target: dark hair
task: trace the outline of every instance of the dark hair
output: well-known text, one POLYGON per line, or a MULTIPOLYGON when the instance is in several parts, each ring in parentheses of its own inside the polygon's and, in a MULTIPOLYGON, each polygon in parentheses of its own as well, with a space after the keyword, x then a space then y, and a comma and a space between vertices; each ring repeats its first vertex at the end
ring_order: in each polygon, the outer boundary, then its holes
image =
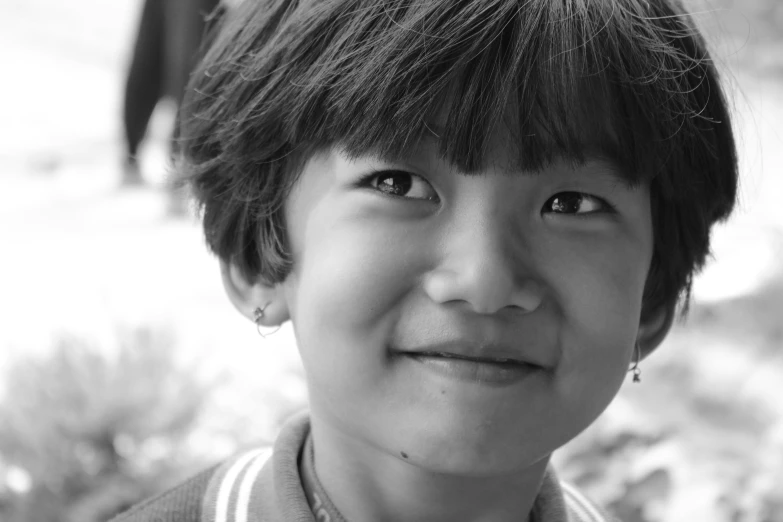
POLYGON ((252 0, 227 13, 209 51, 193 75, 182 113, 183 172, 203 209, 203 223, 208 245, 219 257, 237 265, 246 277, 272 283, 283 281, 292 263, 287 251, 283 205, 305 161, 316 151, 338 143, 351 155, 372 152, 391 159, 419 140, 436 114, 446 114, 439 153, 467 174, 480 169, 485 159, 487 139, 496 121, 506 118, 511 106, 518 169, 537 170, 560 156, 580 163, 596 146, 613 157, 631 183, 650 180, 654 226, 654 253, 644 298, 645 311, 688 300, 692 277, 703 265, 709 250, 710 227, 730 214, 737 194, 737 161, 729 113, 716 70, 698 29, 676 0, 476 0, 461 2, 450 0, 252 0))

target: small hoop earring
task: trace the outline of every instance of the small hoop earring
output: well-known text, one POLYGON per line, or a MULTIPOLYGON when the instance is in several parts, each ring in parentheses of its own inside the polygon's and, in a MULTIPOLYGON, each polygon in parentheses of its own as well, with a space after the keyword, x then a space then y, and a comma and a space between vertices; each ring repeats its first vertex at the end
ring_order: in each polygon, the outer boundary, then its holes
POLYGON ((641 369, 639 368, 639 364, 641 357, 641 351, 639 343, 637 342, 634 349, 634 359, 633 364, 629 370, 629 371, 633 373, 633 377, 632 381, 635 383, 641 382, 641 369))
POLYGON ((275 333, 282 327, 278 325, 272 332, 263 333, 261 329, 263 326, 261 322, 265 315, 265 310, 271 303, 267 302, 263 307, 259 307, 255 308, 253 312, 254 318, 254 322, 256 326, 257 332, 262 338, 266 338, 266 337, 275 333))

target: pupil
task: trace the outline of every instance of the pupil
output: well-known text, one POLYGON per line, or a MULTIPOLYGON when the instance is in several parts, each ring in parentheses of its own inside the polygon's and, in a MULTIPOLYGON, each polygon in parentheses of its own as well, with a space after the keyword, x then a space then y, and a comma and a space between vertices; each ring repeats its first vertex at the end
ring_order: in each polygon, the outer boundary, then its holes
POLYGON ((552 209, 554 212, 571 213, 577 213, 582 199, 580 195, 573 193, 563 196, 559 196, 554 199, 552 203, 552 209))
POLYGON ((411 189, 411 180, 409 176, 397 174, 388 175, 380 179, 379 189, 387 194, 398 195, 404 195, 411 189))

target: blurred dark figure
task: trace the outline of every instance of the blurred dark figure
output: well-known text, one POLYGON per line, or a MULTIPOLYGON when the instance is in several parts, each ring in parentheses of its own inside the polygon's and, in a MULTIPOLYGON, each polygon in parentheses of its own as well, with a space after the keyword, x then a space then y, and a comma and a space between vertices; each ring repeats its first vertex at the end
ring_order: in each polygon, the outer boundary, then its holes
MULTIPOLYGON (((143 180, 138 163, 137 153, 153 111, 159 100, 165 97, 171 97, 179 109, 190 74, 200 55, 201 43, 207 28, 207 17, 220 5, 220 0, 144 0, 143 7, 125 88, 123 119, 125 134, 126 155, 124 159, 123 184, 128 185, 142 184, 143 180)), ((176 152, 176 138, 178 131, 176 124, 170 145, 172 153, 176 152)))

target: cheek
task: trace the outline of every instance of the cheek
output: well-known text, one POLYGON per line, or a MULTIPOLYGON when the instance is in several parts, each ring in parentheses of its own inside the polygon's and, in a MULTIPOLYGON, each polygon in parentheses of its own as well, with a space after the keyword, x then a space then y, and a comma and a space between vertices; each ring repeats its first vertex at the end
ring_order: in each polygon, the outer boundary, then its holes
MULTIPOLYGON (((574 317, 580 328, 591 335, 599 338, 603 336, 622 337, 627 339, 635 334, 638 324, 648 263, 634 255, 620 258, 610 256, 600 256, 590 260, 580 278, 583 282, 578 286, 580 291, 576 292, 570 312, 574 317)), ((580 273, 576 270, 572 273, 580 273)))
POLYGON ((380 237, 363 227, 324 221, 309 228, 305 237, 303 250, 296 269, 299 273, 298 308, 302 311, 306 309, 323 316, 324 320, 360 331, 377 317, 386 314, 407 287, 407 272, 405 263, 401 262, 398 250, 393 239, 380 237))
POLYGON ((316 208, 304 227, 293 230, 290 237, 294 256, 293 274, 287 288, 288 301, 300 351, 311 382, 323 390, 327 387, 332 390, 340 381, 344 391, 359 390, 368 381, 379 380, 384 376, 385 344, 399 314, 399 304, 415 285, 417 265, 415 256, 420 256, 411 241, 405 242, 400 232, 391 227, 379 227, 371 218, 363 219, 350 218, 316 208))
POLYGON ((607 394, 614 391, 622 381, 638 330, 643 291, 649 264, 649 246, 628 241, 623 243, 614 242, 602 244, 598 241, 584 247, 579 256, 558 256, 562 261, 551 266, 554 273, 550 277, 560 305, 561 333, 560 341, 562 382, 572 388, 571 393, 583 393, 594 388, 607 387, 607 394))

